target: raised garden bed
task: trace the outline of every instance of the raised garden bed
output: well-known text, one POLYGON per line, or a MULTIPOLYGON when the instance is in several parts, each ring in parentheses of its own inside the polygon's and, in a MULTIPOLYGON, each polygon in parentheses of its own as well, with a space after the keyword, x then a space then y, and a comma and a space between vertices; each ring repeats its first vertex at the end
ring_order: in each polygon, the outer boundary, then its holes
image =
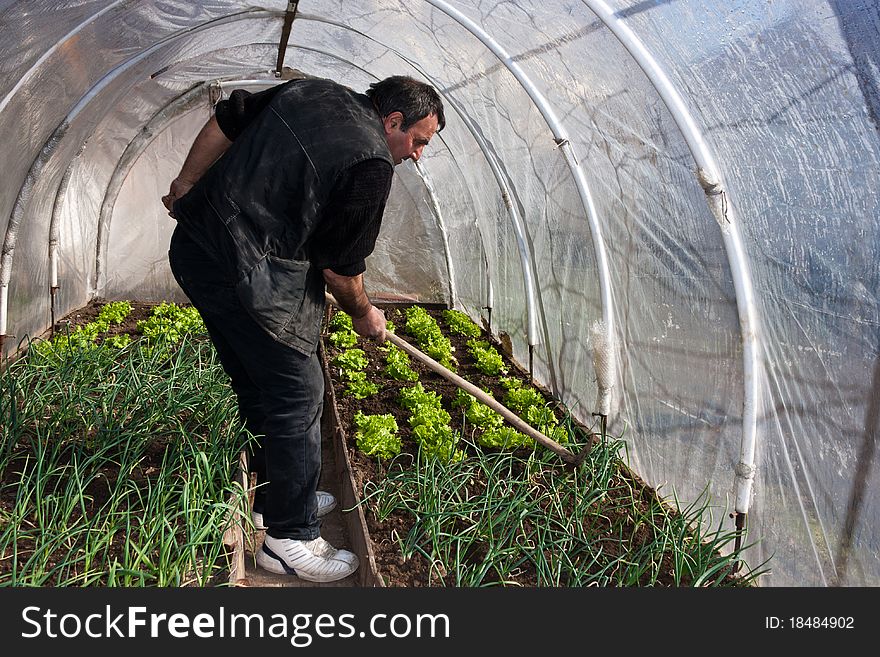
MULTIPOLYGON (((350 541, 364 563, 355 585, 368 586, 742 586, 753 582, 760 570, 734 572, 733 534, 702 529, 707 504, 679 510, 664 504, 626 468, 620 439, 596 436, 567 417, 566 409, 530 381, 487 333, 471 323, 472 335, 455 334, 442 307, 419 307, 419 321, 408 321, 408 306, 389 305, 385 311, 397 334, 441 361, 574 452, 593 443, 584 464, 571 469, 555 454, 510 430, 462 395, 456 386, 417 361, 393 356, 390 370, 388 346, 342 334, 340 317, 328 311, 321 347, 326 377, 325 434, 336 438, 339 491, 350 541), (357 444, 368 416, 389 415, 400 443, 391 440, 357 444)), ((119 320, 108 306, 97 301, 61 320, 53 351, 46 335, 32 353, 0 371, 0 585, 36 586, 211 586, 235 583, 242 556, 242 536, 230 537, 230 520, 246 524, 246 494, 239 457, 244 441, 231 388, 196 317, 165 307, 164 319, 145 324, 161 305, 130 302, 131 312, 119 320)))
POLYGON ((443 308, 385 305, 384 310, 395 333, 489 394, 544 433, 576 454, 589 444, 593 445, 583 465, 570 469, 553 453, 492 420, 486 422, 486 407, 472 406, 458 387, 417 360, 404 358, 390 346, 352 336, 337 311, 330 309, 323 336, 331 399, 351 468, 353 484, 368 530, 377 577, 388 586, 640 586, 747 586, 760 573, 743 568, 730 553, 735 535, 718 530, 705 532, 708 502, 680 510, 665 503, 625 466, 623 443, 578 424, 547 391, 533 384, 528 376, 482 328, 443 308), (412 398, 424 395, 442 410, 416 415, 412 398), (382 440, 369 440, 377 432, 385 434, 382 440), (453 446, 442 446, 451 435, 453 446))

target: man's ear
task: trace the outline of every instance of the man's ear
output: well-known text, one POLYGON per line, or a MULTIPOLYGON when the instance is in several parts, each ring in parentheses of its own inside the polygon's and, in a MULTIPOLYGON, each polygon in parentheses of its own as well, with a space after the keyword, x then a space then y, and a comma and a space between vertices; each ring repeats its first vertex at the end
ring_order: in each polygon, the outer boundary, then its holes
POLYGON ((404 119, 402 112, 394 111, 384 117, 383 121, 385 133, 389 135, 395 130, 400 130, 404 119))

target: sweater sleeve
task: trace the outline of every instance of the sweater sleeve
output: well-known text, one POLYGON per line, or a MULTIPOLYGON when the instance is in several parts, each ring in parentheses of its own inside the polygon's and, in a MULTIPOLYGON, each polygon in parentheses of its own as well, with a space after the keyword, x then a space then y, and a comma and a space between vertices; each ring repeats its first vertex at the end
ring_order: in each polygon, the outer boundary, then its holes
POLYGON ((352 166, 341 175, 335 186, 317 229, 310 240, 310 255, 313 265, 322 269, 327 268, 342 276, 355 276, 366 271, 365 259, 373 252, 381 226, 381 222, 391 185, 393 170, 390 164, 382 160, 370 159, 352 166))

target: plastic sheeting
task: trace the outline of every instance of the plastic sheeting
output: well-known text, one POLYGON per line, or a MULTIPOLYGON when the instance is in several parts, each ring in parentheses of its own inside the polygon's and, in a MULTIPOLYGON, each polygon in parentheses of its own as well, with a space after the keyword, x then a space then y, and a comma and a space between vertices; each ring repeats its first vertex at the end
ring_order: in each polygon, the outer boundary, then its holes
MULTIPOLYGON (((390 74, 408 74, 432 82, 446 99, 447 124, 418 163, 399 166, 380 241, 368 264, 368 289, 452 304, 483 321, 583 420, 591 423, 597 394, 590 330, 598 320, 617 340, 609 431, 624 434, 632 468, 659 492, 685 503, 708 501, 716 524, 732 531, 731 512, 747 513, 747 561, 755 567, 770 559, 763 586, 880 586, 880 499, 876 450, 880 380, 878 285, 880 157, 880 9, 870 0, 594 1, 299 0, 283 64, 360 89, 390 74)), ((4 355, 50 326, 52 311, 50 243, 58 257, 54 312, 58 317, 94 298, 182 299, 167 267, 166 250, 173 224, 159 201, 215 101, 238 84, 272 85, 286 2, 60 1, 7 2, 0 5, 0 132, 4 137, 4 175, 0 180, 4 355)))

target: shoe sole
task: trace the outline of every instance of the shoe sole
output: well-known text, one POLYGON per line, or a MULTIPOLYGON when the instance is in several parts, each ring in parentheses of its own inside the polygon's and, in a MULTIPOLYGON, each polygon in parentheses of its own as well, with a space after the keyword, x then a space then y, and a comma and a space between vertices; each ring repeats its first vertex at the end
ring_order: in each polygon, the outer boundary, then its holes
POLYGON ((275 574, 295 576, 303 580, 319 583, 324 583, 336 581, 343 579, 355 573, 360 563, 357 559, 352 569, 348 572, 342 572, 334 574, 318 575, 312 575, 308 573, 301 573, 289 566, 269 549, 264 546, 258 552, 256 558, 257 564, 263 569, 275 574))

